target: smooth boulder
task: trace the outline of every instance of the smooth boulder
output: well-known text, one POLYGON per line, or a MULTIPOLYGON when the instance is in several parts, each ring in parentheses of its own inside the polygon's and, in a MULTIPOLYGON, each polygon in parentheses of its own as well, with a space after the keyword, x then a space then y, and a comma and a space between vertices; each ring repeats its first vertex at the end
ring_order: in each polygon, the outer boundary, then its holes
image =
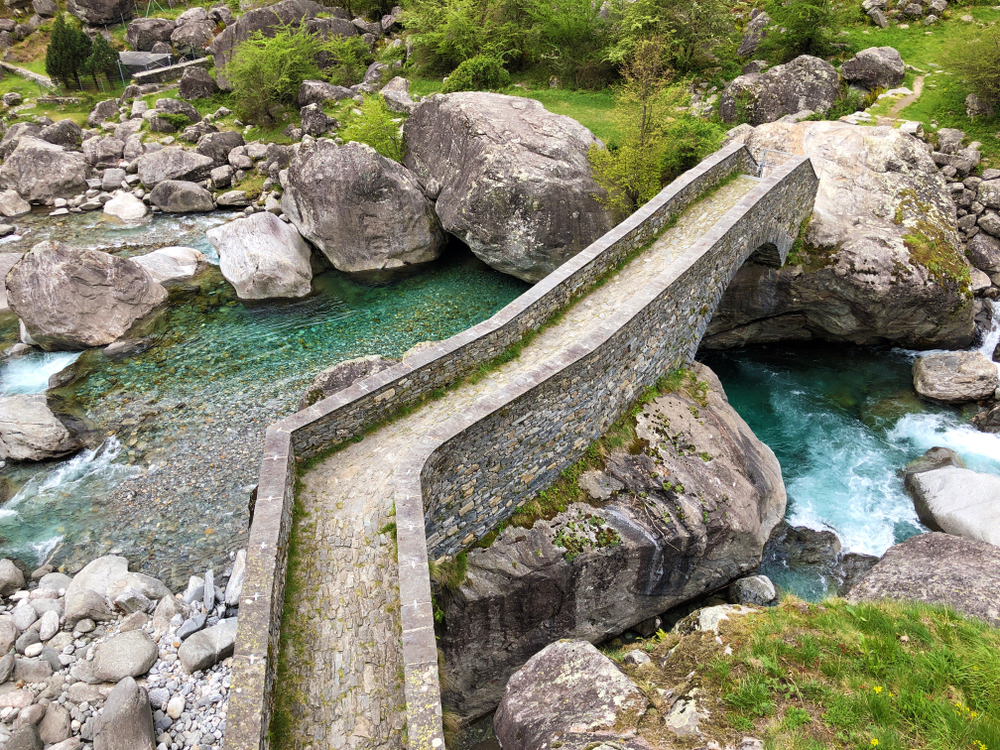
POLYGON ((219 90, 216 80, 204 69, 196 66, 191 66, 185 70, 179 86, 178 95, 183 99, 187 100, 213 97, 219 90))
POLYGON ((119 682, 108 696, 103 708, 94 725, 94 750, 156 750, 156 741, 151 706, 147 690, 139 686, 132 677, 126 677, 119 682))
POLYGON ((221 273, 235 288, 240 299, 294 298, 307 296, 311 292, 312 270, 310 259, 311 249, 296 229, 269 212, 259 212, 208 230, 206 235, 219 256, 221 273))
POLYGON ((49 408, 45 394, 12 395, 0 398, 0 459, 10 459, 18 461, 42 461, 67 455, 80 449, 82 444, 77 434, 49 408))
POLYGON ((222 620, 216 625, 193 634, 184 641, 178 651, 178 655, 185 670, 189 673, 207 669, 233 654, 235 644, 237 628, 237 617, 222 620))
POLYGON ((560 640, 540 651, 509 679, 493 720, 496 736, 504 750, 539 750, 566 743, 573 745, 572 735, 615 728, 620 719, 643 714, 649 702, 642 691, 605 656, 589 643, 582 641, 560 640))
POLYGON ((370 355, 338 363, 324 370, 315 376, 297 408, 301 410, 350 386, 359 380, 378 373, 394 365, 398 361, 385 358, 379 355, 370 355))
POLYGON ((98 645, 91 663, 87 683, 118 682, 127 677, 139 677, 147 673, 157 659, 158 651, 157 646, 144 630, 134 630, 121 633, 98 645))
POLYGON ((103 213, 114 218, 126 223, 132 223, 137 222, 145 218, 149 212, 144 202, 131 193, 121 192, 104 204, 103 213))
POLYGON ((726 122, 735 122, 741 114, 744 120, 752 125, 772 122, 783 116, 807 110, 822 112, 830 108, 840 93, 839 75, 835 68, 823 59, 802 55, 785 64, 773 67, 762 73, 751 73, 739 76, 726 86, 720 98, 719 115, 726 122))
POLYGON ((898 51, 891 47, 873 47, 861 51, 841 65, 841 73, 847 82, 872 90, 879 88, 888 89, 897 87, 902 83, 905 76, 905 65, 898 51))
POLYGON ((161 150, 144 154, 138 158, 137 168, 141 183, 147 188, 152 188, 161 182, 168 180, 180 180, 198 182, 207 178, 215 164, 211 158, 195 152, 180 148, 166 148, 161 150))
POLYGON ((431 195, 444 230, 464 241, 477 256, 498 270, 534 283, 606 233, 614 222, 600 201, 604 192, 593 179, 587 155, 591 146, 601 145, 591 132, 573 119, 548 112, 537 100, 475 91, 433 96, 416 107, 404 126, 407 148, 404 162, 428 188, 437 183, 431 195))
POLYGON ((509 526, 488 548, 471 550, 467 557, 467 578, 457 591, 449 591, 440 604, 447 625, 439 640, 451 678, 443 700, 465 718, 482 716, 496 706, 508 677, 538 651, 559 637, 599 642, 693 598, 721 588, 758 569, 766 541, 784 516, 786 501, 780 466, 772 451, 758 439, 728 403, 719 380, 707 367, 695 364, 679 390, 650 402, 637 417, 637 437, 651 447, 653 455, 615 450, 604 459, 608 487, 621 487, 599 507, 575 503, 552 519, 536 521, 530 529, 509 526))
POLYGON ((954 466, 945 467, 917 472, 907 477, 905 485, 913 500, 918 516, 923 524, 933 531, 940 531, 969 539, 985 542, 1000 547, 1000 477, 954 466))
POLYGON ((186 280, 195 276, 208 262, 206 256, 195 248, 172 246, 159 249, 145 255, 134 257, 134 261, 144 268, 155 281, 166 287, 172 283, 186 280))
MULTIPOLYGON (((890 345, 921 349, 937 348, 960 349, 972 343, 974 307, 970 288, 962 284, 970 270, 957 236, 956 209, 946 182, 920 140, 887 126, 871 127, 826 121, 790 123, 776 121, 751 130, 745 142, 753 154, 766 150, 808 156, 820 180, 813 210, 798 247, 780 270, 748 262, 739 269, 726 290, 701 345, 709 349, 777 341, 819 339, 868 345, 890 345), (913 227, 919 227, 925 238, 915 236, 913 227)), ((781 154, 771 154, 768 161, 780 164, 781 154)))
POLYGON ((174 20, 158 18, 141 18, 133 20, 129 25, 126 34, 126 41, 135 51, 150 51, 157 42, 169 42, 171 34, 177 25, 174 20))
POLYGON ((950 607, 967 616, 980 619, 995 627, 1000 626, 1000 599, 996 596, 1000 588, 1000 548, 988 543, 937 532, 933 532, 913 537, 889 549, 882 558, 848 593, 847 602, 876 601, 886 599, 921 602, 950 607))
POLYGON ((958 351, 933 353, 915 359, 912 369, 914 389, 923 397, 942 403, 959 403, 977 401, 992 398, 1000 383, 997 366, 980 352, 958 351))
POLYGON ((17 146, 4 160, 0 172, 0 189, 14 189, 24 200, 34 203, 50 204, 57 198, 70 198, 86 190, 89 171, 83 154, 73 151, 66 151, 62 147, 34 137, 22 137, 17 146))
POLYGON ((379 281, 439 257, 444 245, 444 235, 436 218, 433 205, 425 196, 415 175, 400 164, 382 156, 367 144, 349 143, 342 146, 320 142, 301 150, 289 165, 281 208, 301 234, 318 247, 338 271, 357 275, 367 280, 379 281))
POLYGON ((112 611, 105 601, 107 590, 118 580, 128 573, 128 561, 123 557, 108 555, 93 560, 74 576, 66 591, 64 608, 66 624, 72 626, 84 618, 103 622, 112 618, 112 611))
POLYGON ((7 274, 8 301, 34 342, 46 350, 70 350, 106 345, 125 335, 135 324, 167 300, 167 292, 133 261, 95 250, 74 248, 58 242, 44 241, 34 246, 7 274))
POLYGON ((184 213, 207 212, 214 210, 215 206, 212 196, 205 188, 194 182, 182 180, 164 180, 156 185, 150 192, 150 201, 164 212, 171 213, 184 213))
POLYGON ((11 189, 7 189, 0 192, 0 215, 9 218, 17 217, 31 212, 31 205, 19 195, 16 190, 11 189))

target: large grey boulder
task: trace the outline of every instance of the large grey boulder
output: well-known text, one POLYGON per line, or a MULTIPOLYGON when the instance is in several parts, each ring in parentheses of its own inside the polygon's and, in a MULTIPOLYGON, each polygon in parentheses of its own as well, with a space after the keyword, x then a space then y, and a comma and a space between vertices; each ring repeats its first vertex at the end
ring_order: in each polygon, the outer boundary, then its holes
POLYGON ((173 246, 159 249, 142 256, 134 257, 134 261, 144 268, 155 281, 165 286, 192 278, 200 272, 208 263, 206 256, 198 250, 193 248, 177 246, 173 246))
POLYGON ((936 532, 913 537, 889 549, 878 564, 867 573, 849 592, 847 598, 850 603, 887 599, 922 602, 951 607, 967 616, 981 619, 994 626, 1000 626, 1000 601, 996 593, 1000 588, 1000 548, 988 543, 936 532))
POLYGON ((841 65, 841 73, 847 82, 872 90, 879 88, 889 89, 899 86, 905 77, 905 65, 898 51, 891 47, 873 47, 861 51, 841 65))
POLYGON ((889 126, 872 127, 828 122, 774 122, 754 128, 746 143, 754 154, 766 149, 808 156, 820 179, 816 200, 800 246, 781 270, 747 263, 735 275, 712 319, 702 346, 720 348, 773 341, 821 339, 870 345, 889 344, 911 348, 962 349, 971 343, 974 330, 972 294, 961 278, 968 268, 956 231, 956 210, 948 186, 920 141, 889 126), (927 235, 926 242, 913 233, 916 225, 927 235))
POLYGON ((108 696, 103 709, 95 722, 94 731, 94 750, 155 750, 156 743, 151 706, 146 689, 138 686, 133 677, 126 677, 118 683, 108 696))
POLYGON ((971 264, 989 275, 995 284, 1000 278, 1000 239, 989 235, 984 232, 979 232, 969 240, 966 246, 966 254, 971 264))
POLYGON ((444 245, 444 237, 430 201, 426 198, 415 175, 401 165, 382 156, 367 144, 351 143, 340 146, 320 142, 301 150, 289 164, 281 208, 301 234, 317 246, 337 269, 370 280, 382 280, 418 264, 430 262, 439 256, 444 245))
POLYGON ((87 122, 88 126, 92 128, 99 128, 101 124, 107 121, 117 120, 117 116, 119 112, 119 104, 117 99, 108 99, 100 101, 96 104, 88 115, 87 122))
POLYGON ((760 43, 766 36, 767 32, 767 28, 771 20, 769 15, 765 12, 761 12, 757 16, 750 20, 745 28, 741 42, 737 50, 737 55, 741 57, 750 57, 756 52, 760 43))
POLYGON ((180 180, 198 182, 206 180, 215 164, 211 158, 199 153, 172 147, 141 155, 137 161, 137 170, 141 183, 148 188, 152 188, 161 182, 167 180, 180 180))
POLYGON ((175 20, 156 18, 139 18, 130 22, 126 34, 126 41, 135 51, 150 51, 157 42, 169 42, 176 25, 175 20))
POLYGON ((301 84, 297 100, 299 107, 303 107, 312 104, 322 104, 328 101, 338 101, 352 98, 355 94, 351 89, 321 81, 311 80, 306 80, 301 84))
POLYGON ((282 0, 266 7, 247 10, 233 25, 228 25, 221 33, 217 35, 208 47, 208 52, 213 55, 217 73, 218 85, 225 90, 230 90, 230 85, 222 72, 231 58, 234 49, 258 32, 267 38, 271 38, 282 28, 290 26, 294 28, 300 26, 305 18, 313 18, 324 10, 323 6, 309 0, 282 0))
POLYGON ((215 164, 224 165, 228 163, 229 154, 232 150, 244 145, 244 137, 237 131, 222 131, 220 132, 206 134, 197 141, 196 152, 211 159, 215 164))
POLYGON ((980 352, 956 351, 929 354, 915 360, 912 368, 914 389, 925 398, 945 403, 961 403, 992 398, 1000 383, 996 365, 980 352))
POLYGON ((25 579, 22 571, 10 560, 5 558, 0 560, 0 596, 8 596, 25 587, 25 579))
POLYGON ((86 681, 92 684, 104 682, 118 682, 127 677, 138 677, 147 673, 157 659, 158 650, 156 645, 144 630, 131 630, 114 636, 98 645, 86 676, 86 681))
POLYGON ((583 641, 561 640, 548 646, 533 657, 510 678, 493 721, 497 738, 504 750, 539 750, 568 742, 570 746, 574 745, 572 736, 602 730, 613 730, 620 720, 644 714, 649 702, 640 689, 605 656, 589 643, 583 641))
POLYGON ((89 165, 99 168, 116 167, 122 158, 125 145, 124 141, 111 136, 90 138, 83 143, 83 152, 84 158, 89 165))
POLYGON ((934 531, 939 531, 1000 546, 1000 477, 953 466, 912 473, 906 480, 906 488, 913 500, 918 516, 923 524, 934 531))
POLYGON ((26 214, 31 211, 31 207, 14 189, 8 189, 0 192, 0 215, 8 218, 12 218, 26 214))
POLYGON ((4 745, 5 750, 41 750, 44 746, 43 741, 41 740, 37 726, 31 723, 27 723, 22 725, 14 731, 4 745))
POLYGON ((488 548, 469 551, 467 577, 461 588, 440 599, 446 625, 439 641, 451 678, 443 699, 466 719, 483 715, 496 706, 508 677, 543 647, 561 637, 597 642, 702 594, 719 589, 757 569, 767 540, 784 515, 785 493, 778 461, 729 405, 717 377, 707 368, 695 364, 686 388, 647 404, 637 418, 637 437, 653 448, 653 455, 616 450, 605 459, 608 485, 623 487, 600 507, 576 503, 553 519, 537 521, 531 529, 508 527, 488 548), (706 384, 707 408, 687 394, 698 391, 706 384))
POLYGON ((806 55, 802 55, 783 65, 775 66, 762 73, 752 73, 739 76, 726 86, 720 98, 719 112, 722 119, 727 122, 735 122, 743 108, 746 121, 753 125, 772 122, 784 116, 807 110, 822 112, 830 108, 840 93, 839 74, 833 66, 822 59, 806 55))
POLYGON ((211 194, 202 186, 194 182, 183 180, 165 180, 158 183, 150 192, 150 201, 166 213, 181 213, 208 212, 214 210, 215 206, 211 194))
POLYGON ((114 218, 126 223, 132 223, 139 222, 148 215, 148 209, 141 199, 130 193, 121 192, 104 204, 103 213, 114 218))
POLYGON ((213 97, 219 90, 216 80, 206 70, 197 66, 190 66, 184 72, 179 86, 178 95, 183 99, 188 100, 213 97))
POLYGON ((86 618, 99 621, 105 621, 112 618, 112 612, 105 600, 107 590, 118 580, 128 573, 128 561, 123 557, 108 555, 93 560, 78 573, 74 577, 67 589, 65 597, 65 622, 71 626, 86 618))
POLYGON ((387 369, 398 362, 378 355, 365 356, 338 363, 324 370, 315 376, 299 404, 299 410, 303 409, 348 387, 357 381, 387 369))
POLYGON ((135 7, 135 0, 67 0, 66 7, 67 11, 85 23, 91 25, 122 24, 126 22, 132 17, 135 7))
POLYGON ((10 459, 18 461, 40 461, 60 457, 77 451, 83 446, 79 438, 50 408, 44 394, 0 396, 0 459, 10 459))
POLYGON ((62 147, 34 137, 22 137, 11 154, 6 157, 0 170, 0 189, 14 189, 25 200, 35 203, 51 204, 55 198, 69 198, 87 190, 88 167, 83 155, 77 152, 65 151, 62 147))
POLYGON ((589 130, 570 118, 550 113, 536 100, 489 93, 465 92, 435 96, 417 107, 404 126, 408 151, 404 162, 428 188, 435 182, 440 189, 435 208, 445 230, 464 241, 478 257, 499 271, 536 282, 612 228, 611 218, 599 200, 603 192, 593 179, 587 155, 590 146, 601 144, 589 130))
POLYGON ((214 39, 215 23, 208 20, 197 20, 177 25, 171 34, 170 41, 176 53, 181 56, 204 55, 206 46, 214 39))
POLYGON ((237 618, 222 619, 217 625, 200 631, 185 639, 178 651, 178 655, 185 670, 189 673, 207 669, 233 654, 235 644, 237 628, 237 618))
POLYGON ((47 350, 78 349, 109 344, 127 333, 132 326, 166 301, 167 293, 134 261, 95 250, 73 248, 58 242, 46 241, 34 246, 7 274, 8 301, 37 345, 47 350))
POLYGON ((45 127, 40 131, 39 136, 41 139, 53 144, 58 145, 71 150, 79 149, 82 142, 82 129, 72 119, 66 119, 57 121, 51 125, 45 127))
POLYGON ((31 122, 18 122, 9 126, 2 139, 0 139, 0 159, 6 159, 16 148, 22 138, 29 137, 33 137, 38 138, 43 128, 39 124, 31 122))
POLYGON ((261 212, 209 229, 206 236, 219 255, 221 273, 235 288, 240 299, 294 298, 307 296, 311 291, 312 269, 310 261, 311 249, 296 229, 269 212, 261 212))
POLYGON ((383 86, 379 92, 389 109, 395 112, 407 114, 416 106, 409 94, 410 80, 399 76, 396 76, 383 86))
POLYGON ((23 254, 21 253, 0 253, 0 315, 10 312, 10 309, 7 297, 6 286, 4 280, 9 270, 19 261, 23 254))

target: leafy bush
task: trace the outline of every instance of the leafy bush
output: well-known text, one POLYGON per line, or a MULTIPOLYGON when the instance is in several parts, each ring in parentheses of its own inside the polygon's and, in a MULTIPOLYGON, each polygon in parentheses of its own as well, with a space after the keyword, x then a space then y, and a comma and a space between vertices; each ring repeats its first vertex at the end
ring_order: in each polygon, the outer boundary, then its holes
POLYGON ((771 18, 767 34, 758 47, 757 56, 776 64, 784 63, 801 55, 810 55, 818 57, 826 57, 833 53, 833 34, 838 22, 836 10, 830 0, 772 0, 766 9, 771 18))
POLYGON ((973 31, 966 43, 955 45, 951 63, 956 68, 973 91, 985 102, 995 107, 1000 107, 1000 27, 993 27, 980 31, 973 31))
POLYGON ((361 36, 335 37, 326 42, 321 58, 329 80, 333 84, 348 87, 355 84, 360 83, 368 66, 372 61, 371 52, 361 36))
POLYGON ((724 132, 721 125, 701 119, 682 110, 690 99, 685 81, 670 85, 670 73, 663 65, 663 40, 644 40, 637 45, 631 61, 622 70, 624 82, 617 95, 614 115, 620 134, 619 144, 605 149, 592 146, 589 155, 595 179, 608 193, 606 203, 618 218, 623 218, 654 197, 668 182, 718 148, 724 132))
POLYGON ((510 77, 499 60, 482 55, 478 55, 463 62, 449 75, 443 90, 447 93, 462 91, 495 90, 506 87, 510 82, 510 77))
POLYGON ((361 115, 354 114, 338 135, 346 142, 360 142, 368 145, 387 158, 400 162, 404 154, 404 142, 397 123, 392 120, 399 118, 386 105, 380 94, 366 99, 360 107, 361 115))
POLYGON ((235 99, 234 110, 242 120, 269 125, 272 121, 270 109, 273 104, 286 105, 294 103, 303 80, 323 77, 317 61, 324 54, 335 55, 335 50, 327 41, 285 25, 270 39, 258 31, 248 40, 237 47, 232 58, 225 67, 224 74, 232 86, 235 99))

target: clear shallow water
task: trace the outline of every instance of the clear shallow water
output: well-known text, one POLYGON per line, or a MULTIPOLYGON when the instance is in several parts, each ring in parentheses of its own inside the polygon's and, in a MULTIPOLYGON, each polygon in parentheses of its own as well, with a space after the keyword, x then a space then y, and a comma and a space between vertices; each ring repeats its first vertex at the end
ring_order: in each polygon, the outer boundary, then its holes
POLYGON ((0 397, 23 394, 32 394, 44 392, 48 386, 49 377, 59 372, 79 358, 79 352, 38 352, 31 353, 15 359, 4 361, 0 366, 0 397))
MULTIPOLYGON (((771 447, 781 463, 788 499, 787 521, 792 525, 836 532, 845 551, 879 555, 894 544, 925 530, 918 520, 899 473, 907 463, 935 445, 954 449, 973 470, 1000 474, 1000 437, 979 432, 966 422, 975 410, 938 406, 921 401, 911 389, 912 352, 814 345, 791 347, 770 346, 705 355, 703 361, 718 373, 731 403, 762 441, 771 447)), ((765 571, 787 590, 810 599, 822 593, 823 587, 793 571, 775 568, 765 571)))
MULTIPOLYGON (((456 250, 423 273, 385 287, 364 287, 331 270, 315 278, 313 295, 305 300, 244 305, 213 266, 186 288, 172 292, 170 309, 155 323, 156 347, 138 356, 111 363, 97 349, 83 353, 74 365, 84 376, 55 393, 94 424, 90 450, 68 461, 4 467, 0 472, 18 493, 0 512, 0 556, 16 555, 32 566, 46 559, 74 565, 111 552, 126 555, 138 568, 179 584, 192 572, 225 565, 226 553, 245 544, 247 502, 257 474, 265 425, 292 412, 316 372, 345 359, 371 354, 398 357, 419 341, 444 339, 490 316, 529 287, 521 281, 493 271, 465 251, 456 250)), ((36 355, 20 366, 17 359, 0 365, 0 383, 12 393, 41 389, 62 355, 36 355)), ((177 236, 178 220, 159 216, 142 230, 150 245, 184 244, 208 251, 201 225, 186 228, 177 236)), ((76 243, 132 255, 137 245, 122 234, 132 231, 108 228, 88 215, 69 217, 77 224, 96 221, 99 226, 80 229, 90 240, 76 243)), ((17 339, 16 318, 0 320, 0 339, 8 345, 17 339)))

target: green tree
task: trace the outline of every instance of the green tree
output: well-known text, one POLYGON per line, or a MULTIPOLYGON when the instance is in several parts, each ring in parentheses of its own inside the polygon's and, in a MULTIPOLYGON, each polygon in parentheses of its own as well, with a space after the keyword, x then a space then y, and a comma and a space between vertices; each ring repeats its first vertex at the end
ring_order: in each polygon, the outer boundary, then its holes
POLYGON ((615 25, 619 29, 617 42, 609 48, 607 59, 617 65, 625 64, 633 58, 643 40, 654 38, 659 40, 658 48, 663 56, 663 63, 683 74, 717 64, 716 51, 730 41, 735 34, 727 2, 723 0, 636 0, 624 3, 614 11, 615 25))
POLYGON ((771 19, 766 36, 759 45, 756 56, 775 64, 781 64, 801 55, 810 55, 818 57, 827 57, 834 52, 833 41, 834 31, 838 24, 837 12, 830 0, 773 0, 766 9, 771 19))
POLYGON ((339 134, 345 142, 358 142, 365 143, 387 158, 400 162, 404 154, 404 143, 398 123, 393 121, 399 118, 388 108, 381 94, 365 98, 360 108, 361 115, 354 114, 339 134))
POLYGON ((982 30, 973 30, 965 43, 955 45, 951 62, 974 92, 985 102, 996 108, 1000 108, 1000 27, 994 27, 982 30))
POLYGON ((620 135, 620 141, 604 149, 592 146, 589 155, 595 179, 608 193, 606 203, 620 220, 654 197, 668 182, 718 148, 724 131, 721 125, 704 120, 685 111, 690 98, 685 81, 672 83, 672 71, 664 65, 664 40, 655 38, 638 42, 631 60, 622 69, 623 83, 617 92, 614 116, 620 135))
POLYGON ((223 72, 233 89, 236 114, 245 121, 268 125, 274 122, 274 107, 293 105, 302 82, 308 79, 322 79, 323 75, 316 61, 325 53, 332 54, 330 46, 321 39, 300 29, 284 26, 271 39, 258 31, 238 47, 223 72))
POLYGON ((58 13, 53 24, 51 34, 45 57, 45 66, 46 74, 51 78, 69 86, 73 78, 73 72, 71 63, 70 36, 71 30, 67 24, 66 19, 63 13, 58 13))
POLYGON ((95 37, 91 46, 91 52, 85 63, 85 71, 94 78, 95 89, 98 85, 98 76, 105 76, 109 84, 113 86, 113 77, 117 72, 118 54, 109 44, 102 34, 98 33, 95 37))

